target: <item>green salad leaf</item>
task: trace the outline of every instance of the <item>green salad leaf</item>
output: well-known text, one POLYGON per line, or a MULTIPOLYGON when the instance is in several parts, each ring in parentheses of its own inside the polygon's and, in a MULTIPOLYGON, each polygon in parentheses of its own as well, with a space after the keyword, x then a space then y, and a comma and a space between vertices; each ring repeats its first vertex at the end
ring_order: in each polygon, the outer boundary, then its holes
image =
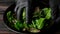
POLYGON ((14 23, 16 29, 20 30, 20 28, 23 28, 23 25, 20 21, 16 20, 16 23, 14 23))
POLYGON ((38 29, 42 29, 44 25, 44 22, 45 18, 41 18, 37 20, 36 21, 36 25, 38 29))
POLYGON ((14 27, 18 30, 20 30, 20 28, 28 28, 31 27, 29 28, 41 29, 43 28, 45 21, 45 19, 50 19, 51 17, 51 9, 50 8, 46 8, 42 9, 42 11, 39 15, 38 13, 40 12, 38 12, 33 16, 35 17, 43 15, 41 16, 46 16, 43 18, 44 17, 39 17, 39 19, 33 20, 32 19, 32 24, 28 25, 25 20, 26 20, 26 10, 24 8, 23 12, 23 16, 22 14, 24 22, 23 23, 13 17, 13 15, 11 15, 11 11, 10 10, 7 14, 7 17, 9 21, 9 22, 15 20, 14 27), (44 15, 41 14, 43 11, 44 15), (36 16, 36 15, 37 15, 38 16, 36 16), (28 27, 28 26, 29 26, 30 27, 28 27))
POLYGON ((51 9, 50 8, 47 10, 48 12, 45 18, 48 19, 52 18, 51 17, 51 9))

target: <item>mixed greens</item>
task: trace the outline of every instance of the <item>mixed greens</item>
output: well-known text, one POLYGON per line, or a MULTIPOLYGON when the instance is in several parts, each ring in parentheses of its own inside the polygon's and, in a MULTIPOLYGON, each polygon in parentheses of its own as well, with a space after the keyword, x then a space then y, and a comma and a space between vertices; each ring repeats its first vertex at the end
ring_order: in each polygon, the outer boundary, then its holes
POLYGON ((29 32, 30 28, 31 30, 32 28, 31 33, 33 29, 33 32, 37 32, 35 31, 40 30, 46 25, 44 25, 45 23, 46 18, 48 21, 51 17, 51 9, 49 8, 45 8, 43 9, 38 12, 36 10, 36 14, 34 14, 33 18, 38 17, 34 20, 32 20, 32 24, 28 25, 27 24, 25 20, 26 20, 26 16, 25 9, 23 11, 23 18, 24 22, 23 23, 12 16, 14 15, 10 13, 12 13, 12 11, 9 11, 7 14, 7 18, 10 23, 13 23, 13 25, 9 24, 11 25, 12 28, 12 26, 18 30, 20 30, 21 27, 23 30, 28 30, 29 32), (39 19, 38 20, 38 18, 39 18, 39 19))

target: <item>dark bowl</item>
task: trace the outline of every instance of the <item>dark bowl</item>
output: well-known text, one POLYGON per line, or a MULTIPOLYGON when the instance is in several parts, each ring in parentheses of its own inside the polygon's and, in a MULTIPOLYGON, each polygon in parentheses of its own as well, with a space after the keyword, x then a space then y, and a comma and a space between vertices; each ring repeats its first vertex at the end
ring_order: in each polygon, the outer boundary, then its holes
MULTIPOLYGON (((27 31, 25 32, 19 31, 15 29, 15 28, 10 26, 9 24, 10 22, 8 20, 6 15, 8 11, 11 11, 13 15, 14 13, 14 9, 16 5, 15 3, 13 4, 9 7, 7 9, 4 14, 3 18, 6 26, 12 31, 16 32, 17 33, 22 33, 29 34, 27 33, 34 34, 32 33, 27 31)), ((41 31, 41 32, 38 33, 42 34, 46 34, 44 33, 48 34, 56 32, 55 31, 54 27, 55 29, 55 25, 51 25, 51 23, 49 23, 49 27, 48 28, 44 27, 41 31)), ((54 21, 50 19, 52 22, 54 21)), ((50 20, 46 21, 49 22, 49 21, 50 20)), ((36 34, 38 34, 37 32, 36 34)))

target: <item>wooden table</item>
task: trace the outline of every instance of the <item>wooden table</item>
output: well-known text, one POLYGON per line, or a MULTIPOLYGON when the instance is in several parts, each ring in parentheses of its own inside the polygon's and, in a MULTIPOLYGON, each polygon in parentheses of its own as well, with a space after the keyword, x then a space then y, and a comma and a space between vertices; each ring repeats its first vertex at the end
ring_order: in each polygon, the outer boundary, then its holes
POLYGON ((5 11, 12 3, 8 4, 4 3, 5 2, 0 2, 0 34, 16 34, 16 33, 11 31, 4 25, 3 16, 3 15, 5 11))

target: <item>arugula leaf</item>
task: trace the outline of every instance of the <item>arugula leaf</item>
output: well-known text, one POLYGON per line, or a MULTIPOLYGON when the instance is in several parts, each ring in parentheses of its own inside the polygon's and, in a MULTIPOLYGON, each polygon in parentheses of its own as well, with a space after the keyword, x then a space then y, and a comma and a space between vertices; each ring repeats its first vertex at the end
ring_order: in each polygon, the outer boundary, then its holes
POLYGON ((27 23, 25 21, 23 24, 24 28, 28 28, 27 23))
POLYGON ((7 18, 11 17, 11 12, 10 10, 7 14, 7 18))
POLYGON ((51 17, 51 9, 46 10, 48 11, 47 15, 45 17, 46 19, 50 19, 51 17))
POLYGON ((16 23, 14 23, 16 29, 21 30, 19 29, 24 27, 23 26, 21 22, 17 20, 16 19, 16 23))
POLYGON ((42 29, 44 25, 44 22, 45 18, 41 18, 38 20, 36 20, 36 24, 38 29, 42 29))
POLYGON ((45 8, 41 10, 43 11, 46 16, 47 14, 49 11, 49 9, 48 8, 45 8))
POLYGON ((23 12, 23 19, 27 18, 26 17, 26 9, 24 7, 23 12))

